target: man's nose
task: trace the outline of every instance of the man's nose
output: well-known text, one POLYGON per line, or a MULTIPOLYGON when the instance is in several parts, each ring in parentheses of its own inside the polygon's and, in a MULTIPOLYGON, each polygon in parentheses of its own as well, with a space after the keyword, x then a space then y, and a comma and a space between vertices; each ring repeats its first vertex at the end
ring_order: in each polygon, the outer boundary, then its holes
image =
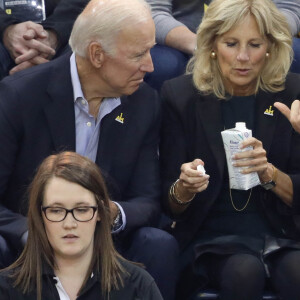
POLYGON ((140 70, 141 68, 141 71, 150 73, 154 71, 154 68, 152 58, 150 52, 149 50, 145 57, 142 64, 140 70))

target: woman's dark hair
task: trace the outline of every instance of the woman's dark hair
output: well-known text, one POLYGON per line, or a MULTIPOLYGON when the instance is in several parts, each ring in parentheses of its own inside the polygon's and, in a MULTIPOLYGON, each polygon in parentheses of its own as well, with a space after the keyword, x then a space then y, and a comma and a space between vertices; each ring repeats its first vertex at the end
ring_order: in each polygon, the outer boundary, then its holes
POLYGON ((12 270, 12 277, 14 281, 14 285, 20 288, 24 294, 37 288, 37 298, 41 300, 41 296, 42 286, 41 282, 43 265, 47 263, 52 269, 56 268, 54 253, 47 237, 42 216, 41 209, 44 197, 45 188, 51 178, 56 177, 80 185, 94 194, 98 209, 98 213, 101 221, 97 222, 94 235, 94 246, 92 260, 81 289, 84 285, 93 271, 101 273, 101 283, 104 296, 108 295, 112 288, 118 289, 123 283, 121 275, 124 271, 119 261, 121 257, 116 251, 114 247, 111 235, 111 219, 109 205, 109 199, 106 187, 98 166, 88 159, 74 152, 63 152, 56 155, 52 155, 46 158, 40 166, 29 188, 28 232, 28 239, 25 247, 21 255, 12 265, 4 270, 12 270))

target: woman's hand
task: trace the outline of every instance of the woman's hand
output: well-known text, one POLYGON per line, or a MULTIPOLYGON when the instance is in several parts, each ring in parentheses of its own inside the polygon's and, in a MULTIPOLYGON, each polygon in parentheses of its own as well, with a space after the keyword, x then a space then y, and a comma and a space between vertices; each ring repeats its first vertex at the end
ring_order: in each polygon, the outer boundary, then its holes
POLYGON ((199 159, 195 159, 194 161, 182 164, 181 168, 181 172, 179 178, 179 180, 176 185, 176 190, 178 195, 182 201, 187 201, 193 197, 196 193, 201 192, 207 189, 209 182, 209 175, 203 173, 197 170, 197 166, 200 165, 204 166, 203 161, 199 159))
MULTIPOLYGON (((265 149, 263 147, 262 142, 252 137, 242 142, 240 148, 246 150, 239 153, 236 153, 233 157, 233 165, 236 167, 241 167, 242 169, 241 173, 246 174, 253 172, 257 172, 261 182, 268 182, 272 180, 275 180, 274 176, 275 168, 272 164, 268 162, 265 149), (247 150, 245 149, 250 146, 254 148, 251 150, 247 150)), ((289 206, 292 206, 293 196, 293 187, 291 179, 288 175, 277 169, 277 176, 276 185, 271 191, 275 193, 283 202, 289 206)))
POLYGON ((243 151, 235 154, 232 159, 233 159, 233 166, 237 167, 242 168, 241 173, 244 174, 248 174, 252 172, 257 172, 261 182, 267 182, 272 180, 273 172, 273 168, 271 164, 268 164, 268 162, 265 149, 263 147, 262 142, 255 138, 252 137, 247 139, 241 143, 240 147, 243 151), (253 149, 247 149, 247 147, 253 147, 253 149))
POLYGON ((298 131, 296 132, 300 133, 300 101, 298 100, 296 100, 292 102, 291 109, 290 109, 284 104, 279 102, 275 102, 274 105, 290 122, 295 131, 298 131))

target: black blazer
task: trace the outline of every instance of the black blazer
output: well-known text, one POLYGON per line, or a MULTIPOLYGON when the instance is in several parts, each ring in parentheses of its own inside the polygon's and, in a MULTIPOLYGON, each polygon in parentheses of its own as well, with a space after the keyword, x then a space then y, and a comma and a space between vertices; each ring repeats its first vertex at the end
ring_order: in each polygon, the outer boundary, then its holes
MULTIPOLYGON (((45 29, 49 29, 54 30, 57 34, 59 43, 58 48, 66 46, 75 20, 89 1, 90 0, 45 0, 46 16, 46 20, 41 23, 45 29)), ((21 21, 11 15, 7 15, 4 10, 0 8, 0 38, 2 42, 2 40, 4 31, 9 25, 21 23, 21 21)))
MULTIPOLYGON (((193 84, 191 75, 185 75, 166 82, 162 88, 163 112, 163 117, 160 155, 165 209, 169 212, 167 193, 171 184, 179 177, 181 164, 199 158, 203 160, 205 164, 206 173, 210 175, 210 183, 206 191, 198 194, 191 204, 178 220, 174 229, 169 229, 178 240, 182 248, 195 236, 210 208, 220 193, 223 180, 223 174, 226 161, 224 148, 220 132, 223 130, 223 125, 220 100, 212 95, 203 95, 197 91, 193 84)), ((253 196, 258 197, 261 208, 273 227, 281 234, 291 238, 299 239, 300 236, 293 221, 299 219, 300 209, 300 135, 294 131, 288 121, 272 104, 276 101, 281 101, 290 107, 293 100, 300 99, 300 76, 295 74, 289 74, 286 81, 286 87, 284 91, 276 93, 259 92, 256 97, 255 112, 256 138, 262 141, 267 154, 268 161, 284 172, 290 175, 293 183, 294 192, 293 207, 289 209, 273 192, 264 190, 259 186, 253 189, 253 196), (265 110, 270 108, 274 111, 272 116, 264 114, 265 110)))
MULTIPOLYGON (((64 55, 56 60, 24 71, 8 77, 0 82, 0 234, 11 242, 18 243, 21 236, 26 230, 26 220, 27 206, 26 189, 33 177, 36 169, 45 157, 58 151, 67 150, 75 151, 75 119, 73 93, 70 72, 70 55, 64 55)), ((101 121, 101 130, 96 161, 105 176, 111 198, 119 203, 123 208, 127 218, 125 234, 139 227, 155 225, 160 211, 159 197, 160 193, 160 185, 158 155, 158 146, 161 111, 159 98, 156 92, 144 83, 133 95, 121 97, 121 105, 116 108, 101 121), (115 120, 123 112, 124 124, 115 120)))

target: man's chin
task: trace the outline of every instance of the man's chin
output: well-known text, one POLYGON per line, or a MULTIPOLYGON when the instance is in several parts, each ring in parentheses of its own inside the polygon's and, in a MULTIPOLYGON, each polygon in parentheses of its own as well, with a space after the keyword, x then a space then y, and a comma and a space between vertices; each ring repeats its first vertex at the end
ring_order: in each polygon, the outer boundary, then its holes
POLYGON ((136 91, 137 91, 143 81, 139 81, 141 82, 137 82, 133 84, 124 91, 124 95, 130 95, 134 93, 136 91))

